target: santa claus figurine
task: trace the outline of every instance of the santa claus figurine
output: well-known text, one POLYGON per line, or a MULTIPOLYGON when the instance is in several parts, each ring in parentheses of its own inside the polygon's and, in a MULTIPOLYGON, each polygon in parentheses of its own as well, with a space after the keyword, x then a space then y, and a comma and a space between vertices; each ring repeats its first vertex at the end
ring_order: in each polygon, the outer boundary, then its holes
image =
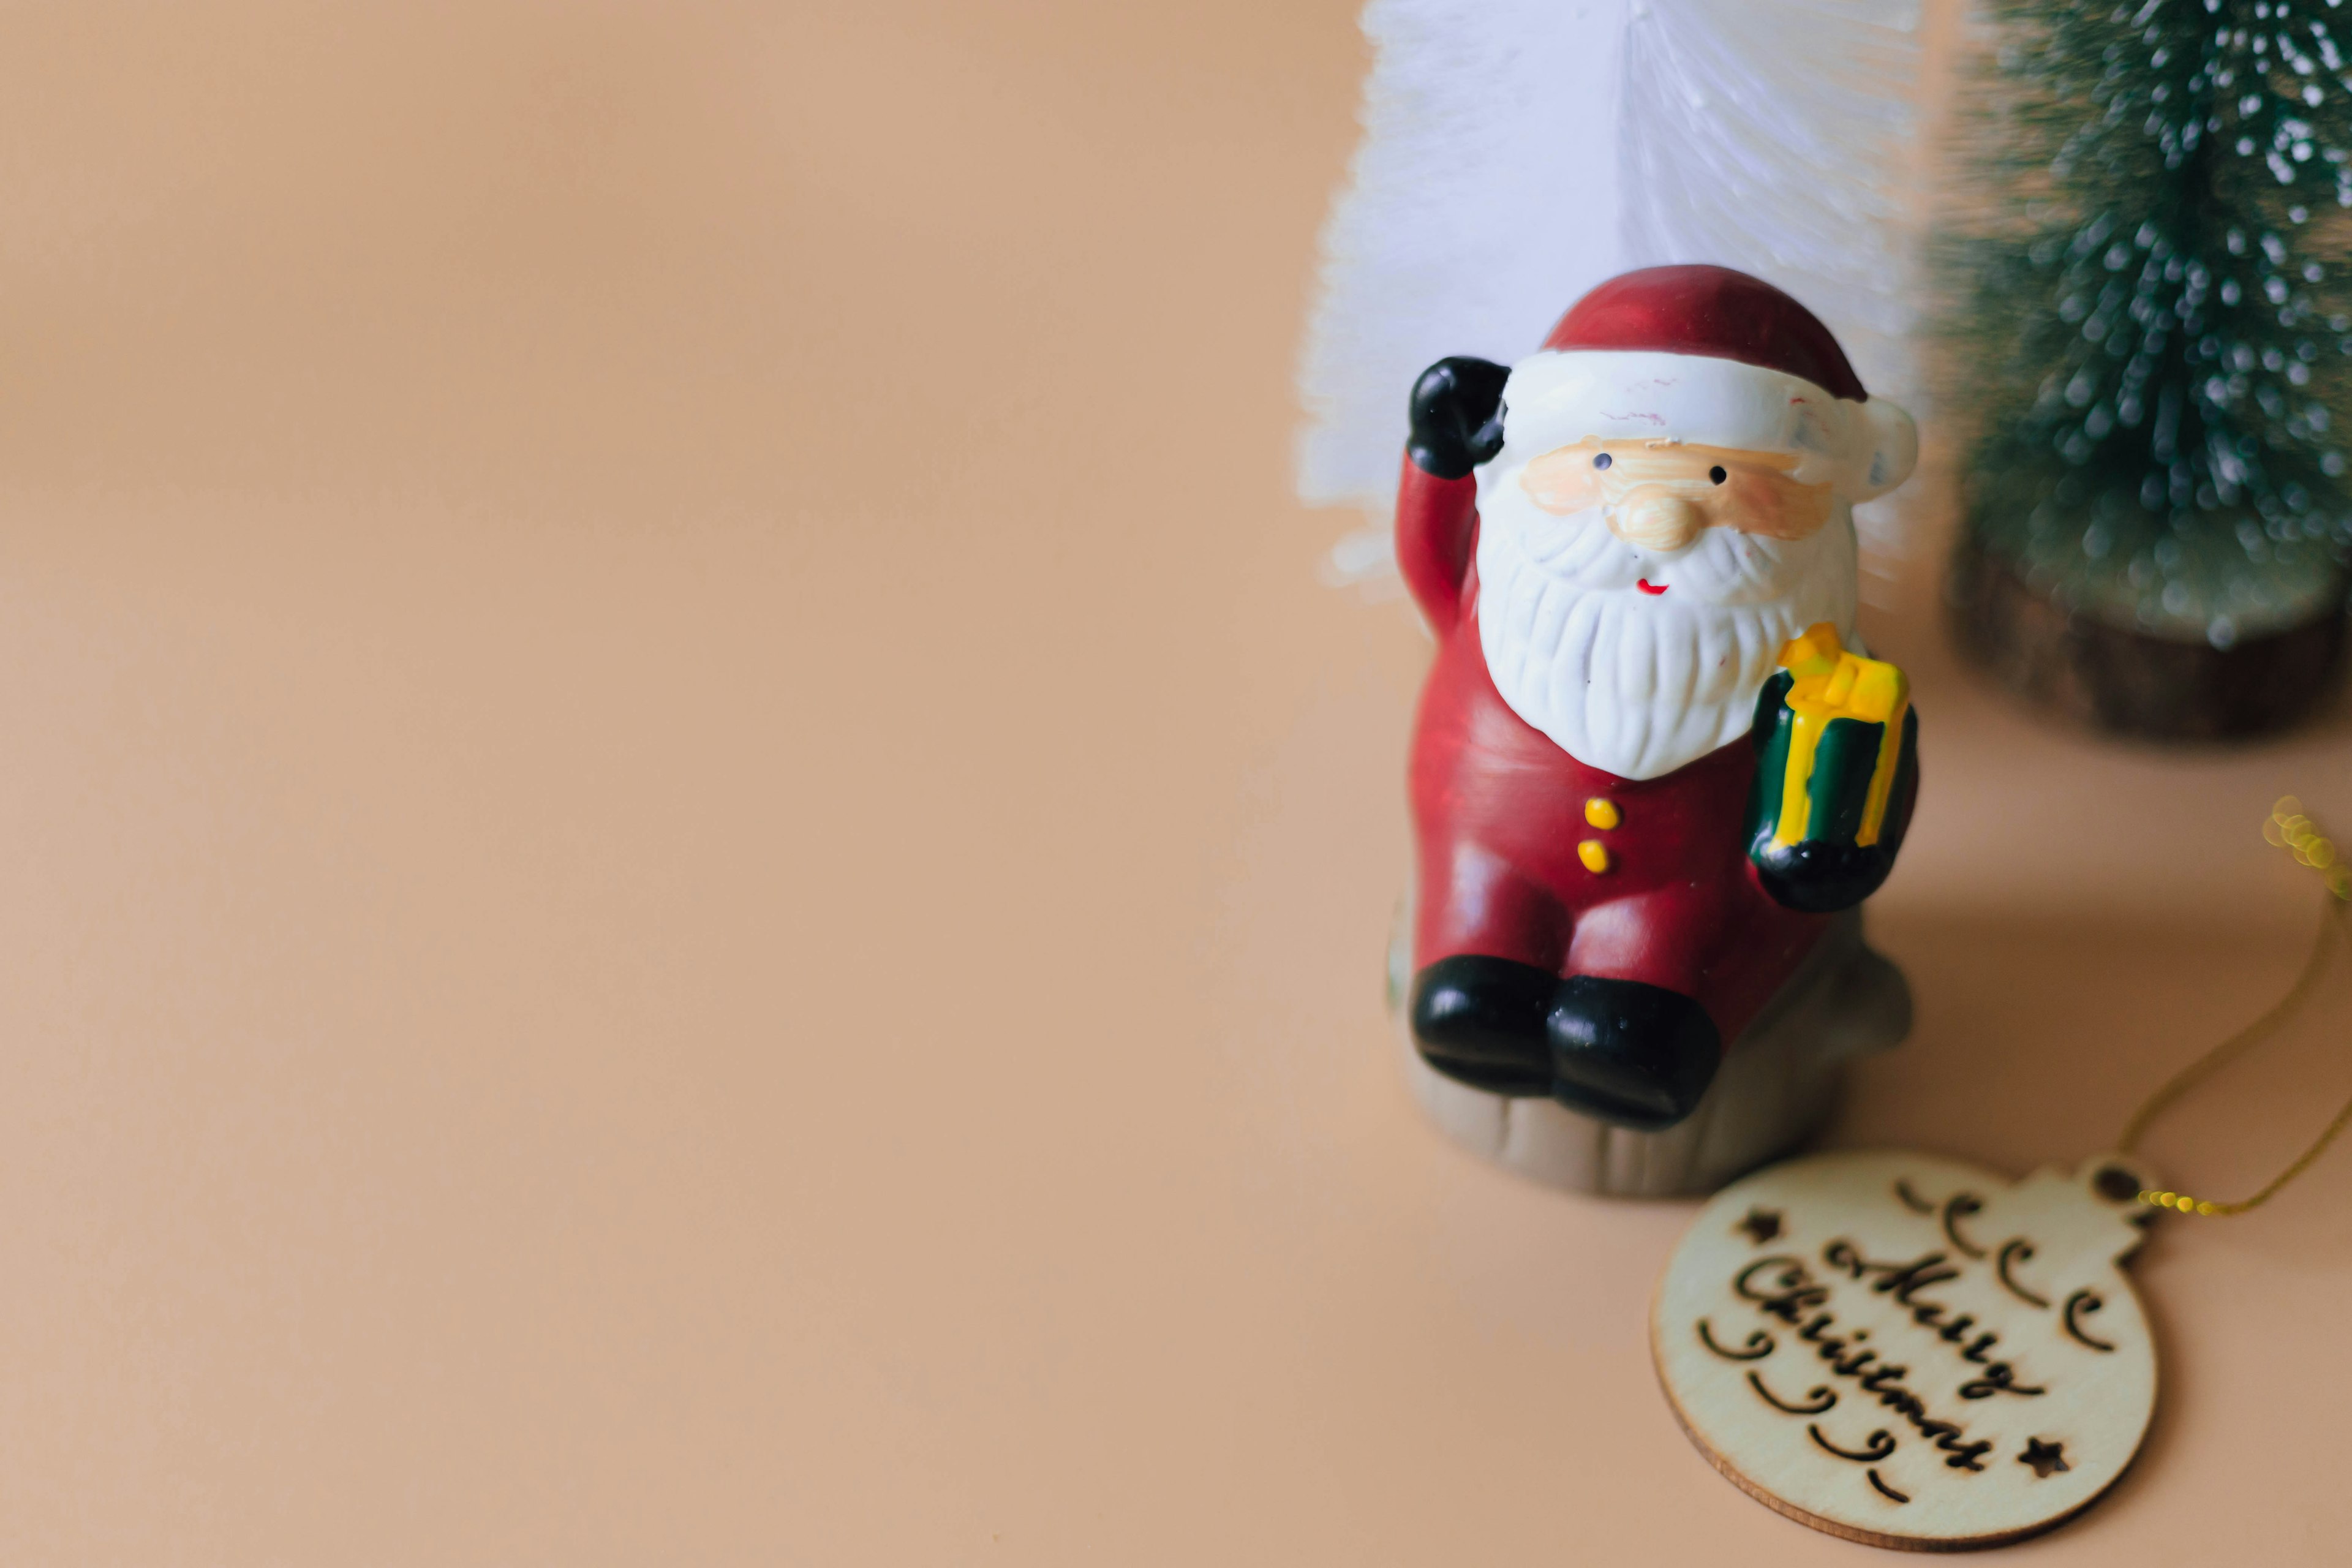
MULTIPOLYGON (((1399 565, 1438 641, 1412 746, 1411 795, 1419 850, 1406 1017, 1414 1047, 1452 1099, 1444 1119, 1487 1105, 1505 1152, 1513 1104, 1553 1102, 1594 1136, 1575 1158, 1607 1164, 1605 1135, 1663 1136, 1727 1094, 1722 1133, 1668 1173, 1614 1184, 1629 1191, 1700 1185, 1773 1151, 1822 1107, 1780 1081, 1907 1026, 1901 977, 1861 945, 1854 909, 1887 875, 1916 794, 1916 721, 1900 672, 1855 650, 1856 546, 1851 507, 1901 485, 1916 463, 1916 430, 1904 410, 1867 395, 1832 333, 1796 300, 1758 279, 1723 268, 1682 265, 1633 271, 1598 287, 1567 312, 1538 352, 1509 368, 1475 359, 1442 360, 1417 381, 1395 528, 1399 565), (1761 1037, 1774 1066, 1727 1071, 1761 1037)), ((1571 1184, 1610 1188, 1606 1175, 1553 1173, 1571 1184)))

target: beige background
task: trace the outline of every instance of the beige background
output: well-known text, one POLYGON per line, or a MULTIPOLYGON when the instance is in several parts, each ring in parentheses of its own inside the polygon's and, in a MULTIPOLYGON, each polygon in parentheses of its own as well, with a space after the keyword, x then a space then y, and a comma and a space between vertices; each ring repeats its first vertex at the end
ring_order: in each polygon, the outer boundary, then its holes
MULTIPOLYGON (((1318 559, 1350 521, 1288 500, 1289 375, 1324 204, 1354 141, 1355 0, 1135 7, 1054 0, 773 7, 466 0, 171 6, 80 1, 0 12, 0 1559, 52 1563, 1818 1563, 1865 1554, 1769 1515, 1709 1473, 1656 1397, 1642 1342, 1645 1294, 1688 1209, 1566 1199, 1458 1157, 1415 1120, 1390 1058, 1380 955, 1403 862, 1400 752, 1425 646, 1407 613, 1318 584, 1318 559)), ((2272 795, 2293 787, 2352 829, 2352 712, 2254 752, 2162 755, 2042 729, 1953 669, 1931 606, 1941 502, 1926 482, 1918 543, 1871 637, 1916 671, 1929 763, 1916 837, 1875 920, 1919 993, 1917 1037, 1861 1074, 1839 1141, 1917 1141, 2012 1168, 2096 1149, 2154 1079, 2274 994, 2305 942, 2315 889, 2253 836, 2272 795)), ((2102 1510, 2017 1559, 2156 1564, 2342 1560, 2352 1150, 2257 1217, 2163 1234, 2145 1262, 2168 1382, 2145 1459, 2102 1510)), ((2345 984, 2331 1019, 2165 1128, 2154 1152, 2188 1184, 2244 1185, 2350 1090, 2345 984)))

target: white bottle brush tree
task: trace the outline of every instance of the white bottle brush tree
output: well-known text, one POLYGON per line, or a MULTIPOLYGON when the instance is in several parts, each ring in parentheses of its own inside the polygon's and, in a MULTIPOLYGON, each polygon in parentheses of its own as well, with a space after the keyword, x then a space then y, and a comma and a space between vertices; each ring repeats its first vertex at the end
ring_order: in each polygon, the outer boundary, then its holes
POLYGON ((2160 732, 2225 733, 2284 723, 2307 703, 2341 644, 2347 542, 2352 544, 2352 16, 2336 0, 1985 0, 1996 46, 1974 88, 1941 261, 1949 403, 1973 435, 1959 473, 1967 519, 1957 584, 1974 640, 2021 635, 2020 616, 1968 613, 2001 591, 2051 606, 2042 625, 2072 626, 2076 683, 2110 688, 2086 700, 2110 725, 2160 732), (2305 689, 2263 695, 2226 678, 2230 654, 2267 648, 2264 686, 2290 673, 2305 689), (2085 627, 2106 638, 2101 668, 2084 669, 2085 627), (2147 690, 2167 677, 2206 686, 2200 693, 2147 690), (2136 641, 2148 669, 2117 672, 2136 641))

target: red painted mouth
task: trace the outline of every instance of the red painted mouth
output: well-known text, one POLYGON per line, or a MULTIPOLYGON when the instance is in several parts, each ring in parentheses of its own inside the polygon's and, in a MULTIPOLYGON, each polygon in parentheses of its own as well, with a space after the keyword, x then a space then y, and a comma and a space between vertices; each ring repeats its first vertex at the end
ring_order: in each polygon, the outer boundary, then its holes
POLYGON ((1654 595, 1664 595, 1667 590, 1667 585, 1654 585, 1646 578, 1637 581, 1637 588, 1644 594, 1654 595))

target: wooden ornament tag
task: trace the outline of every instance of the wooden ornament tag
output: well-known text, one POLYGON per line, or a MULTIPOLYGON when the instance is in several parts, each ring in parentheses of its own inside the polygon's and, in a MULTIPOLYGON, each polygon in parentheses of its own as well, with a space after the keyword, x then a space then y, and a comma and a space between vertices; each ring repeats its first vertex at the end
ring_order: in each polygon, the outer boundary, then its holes
POLYGON ((1964 1163, 1915 1153, 1845 1152, 1801 1159, 1762 1171, 1720 1192, 1701 1212, 1670 1262, 1654 1301, 1651 1342, 1661 1382, 1683 1426, 1720 1472, 1768 1507, 1839 1537, 1899 1549, 1948 1550, 2000 1545, 2055 1526, 2090 1505, 2120 1477, 2138 1449, 2154 1407, 2155 1350, 2141 1303, 2117 1266, 2141 1240, 2138 1191, 2154 1184, 2134 1161, 2105 1155, 2072 1173, 2046 1169, 2013 1184, 1964 1163))

